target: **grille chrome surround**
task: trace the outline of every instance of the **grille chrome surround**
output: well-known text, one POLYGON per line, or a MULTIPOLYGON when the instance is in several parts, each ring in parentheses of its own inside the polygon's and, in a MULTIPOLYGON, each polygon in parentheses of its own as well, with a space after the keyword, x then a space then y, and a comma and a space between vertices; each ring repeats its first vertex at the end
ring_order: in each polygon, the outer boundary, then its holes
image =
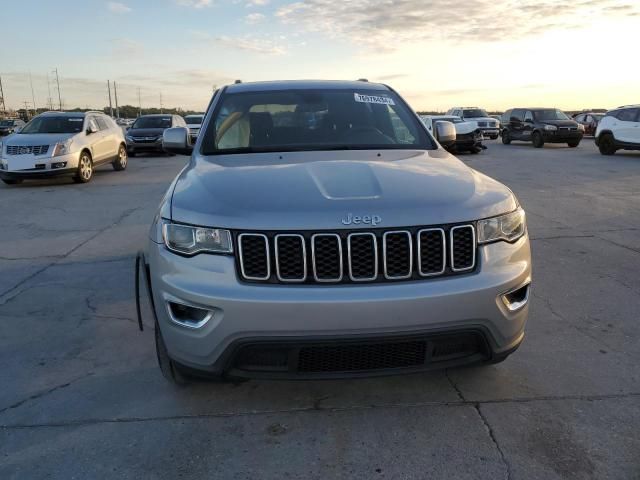
POLYGON ((243 233, 238 236, 238 248, 241 272, 243 277, 248 280, 265 281, 271 277, 271 263, 269 245, 268 237, 264 234, 252 233, 243 233), (243 239, 254 237, 262 238, 264 242, 266 259, 266 276, 257 276, 247 275, 244 262, 243 247, 243 239))
POLYGON ((338 234, 330 233, 320 233, 312 235, 311 240, 312 263, 314 280, 321 283, 336 283, 341 282, 344 276, 342 241, 338 234), (339 275, 336 277, 321 277, 318 274, 318 264, 316 256, 316 240, 323 238, 333 238, 337 241, 338 259, 338 267, 339 275))
POLYGON ((447 261, 446 248, 446 235, 444 229, 440 228, 429 228, 417 231, 418 253, 418 272, 421 276, 426 277, 432 276, 441 275, 445 272, 446 268, 447 261), (423 270, 422 259, 422 234, 431 232, 437 232, 441 235, 442 261, 442 266, 439 271, 431 272, 426 272, 423 270))
POLYGON ((470 223, 427 227, 407 227, 395 229, 374 228, 370 230, 348 229, 339 229, 332 231, 292 231, 234 232, 234 243, 237 242, 236 268, 240 280, 254 283, 315 285, 336 284, 387 283, 406 281, 416 281, 471 273, 477 266, 477 244, 475 224, 470 223))
POLYGON ((6 147, 6 151, 7 155, 21 155, 32 154, 37 156, 46 154, 49 149, 49 145, 20 146, 15 146, 11 145, 6 147))
POLYGON ((366 232, 362 233, 350 233, 347 238, 348 262, 349 278, 354 282, 363 282, 375 280, 378 276, 378 251, 377 238, 374 233, 366 232), (374 264, 373 275, 371 276, 355 276, 353 273, 353 253, 352 240, 359 237, 369 237, 373 239, 374 264))
POLYGON ((475 229, 472 225, 463 225, 459 226, 455 226, 451 228, 449 238, 450 247, 449 249, 450 259, 450 263, 452 271, 456 272, 460 272, 472 270, 475 266, 476 262, 476 257, 477 239, 475 229), (457 268, 456 266, 455 257, 454 238, 455 232, 464 229, 470 229, 473 246, 472 247, 472 260, 469 266, 457 268))
POLYGON ((274 237, 275 253, 276 275, 279 281, 288 283, 303 282, 307 279, 307 264, 306 243, 304 237, 299 234, 279 234, 274 237), (303 275, 299 278, 291 277, 283 275, 281 271, 280 250, 279 239, 294 238, 299 239, 301 247, 302 255, 303 275))
POLYGON ((410 232, 405 230, 396 230, 394 231, 388 231, 383 234, 383 265, 384 277, 389 280, 398 280, 407 279, 411 277, 413 273, 413 240, 410 232), (408 239, 408 273, 405 275, 389 275, 388 260, 389 255, 387 250, 388 240, 387 241, 389 235, 405 235, 408 239))

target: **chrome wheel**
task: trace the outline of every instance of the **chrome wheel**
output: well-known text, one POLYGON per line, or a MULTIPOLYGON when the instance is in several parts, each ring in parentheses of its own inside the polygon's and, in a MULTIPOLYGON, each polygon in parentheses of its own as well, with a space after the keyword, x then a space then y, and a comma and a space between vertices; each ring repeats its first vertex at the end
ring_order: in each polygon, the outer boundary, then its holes
POLYGON ((93 173, 93 169, 92 160, 88 153, 83 153, 79 159, 78 168, 77 174, 75 178, 76 182, 85 183, 89 182, 91 180, 93 173))
POLYGON ((126 150, 127 149, 122 146, 121 145, 119 152, 119 161, 120 165, 123 169, 126 167, 128 159, 126 150))

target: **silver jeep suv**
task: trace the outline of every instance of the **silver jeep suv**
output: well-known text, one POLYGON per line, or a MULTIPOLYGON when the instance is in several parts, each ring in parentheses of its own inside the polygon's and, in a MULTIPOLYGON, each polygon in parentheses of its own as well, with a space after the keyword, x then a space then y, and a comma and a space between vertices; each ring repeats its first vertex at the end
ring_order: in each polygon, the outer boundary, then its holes
POLYGON ((0 141, 0 177, 6 184, 17 184, 26 179, 40 179, 61 176, 71 176, 77 183, 86 183, 92 179, 95 166, 110 163, 116 171, 124 170, 127 165, 127 156, 126 145, 122 129, 108 116, 100 112, 62 112, 52 111, 38 115, 19 131, 0 141))
MULTIPOLYGON (((366 82, 285 81, 230 85, 215 92, 194 147, 186 127, 165 130, 164 148, 175 153, 192 153, 190 162, 172 183, 154 219, 143 261, 155 319, 156 345, 160 368, 169 381, 180 382, 188 375, 283 378, 325 378, 403 373, 477 363, 498 363, 523 342, 531 278, 531 257, 524 213, 513 193, 505 186, 467 166, 441 148, 406 102, 391 87, 366 82)), ((455 138, 453 124, 438 122, 439 138, 455 138)))

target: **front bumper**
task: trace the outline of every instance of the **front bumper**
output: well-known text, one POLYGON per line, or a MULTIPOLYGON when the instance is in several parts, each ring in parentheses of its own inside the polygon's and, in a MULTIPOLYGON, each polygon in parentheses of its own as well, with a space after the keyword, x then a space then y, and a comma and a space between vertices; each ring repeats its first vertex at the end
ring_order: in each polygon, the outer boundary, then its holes
POLYGON ((499 130, 498 128, 488 127, 479 127, 482 132, 485 138, 490 138, 494 139, 498 137, 499 135, 499 130))
POLYGON ((43 179, 62 176, 71 176, 76 174, 78 162, 79 152, 54 157, 48 156, 18 155, 6 156, 2 158, 0 168, 0 178, 5 179, 43 179), (54 165, 62 165, 55 169, 54 165))
POLYGON ((142 152, 164 152, 163 144, 161 138, 159 141, 151 142, 136 142, 128 140, 126 141, 127 151, 131 153, 142 152))
POLYGON ((542 131, 542 135, 545 143, 557 143, 580 142, 584 135, 582 132, 573 132, 551 131, 542 131))
POLYGON ((238 280, 234 257, 203 254, 188 258, 172 254, 164 246, 150 241, 146 257, 149 263, 153 298, 160 329, 170 356, 179 364, 215 375, 233 372, 234 367, 230 362, 238 346, 256 342, 263 344, 286 341, 293 344, 321 343, 328 339, 352 341, 466 331, 481 332, 489 358, 505 355, 516 348, 522 340, 528 312, 528 303, 513 313, 502 302, 502 294, 531 283, 530 241, 526 235, 513 244, 501 242, 478 247, 479 267, 474 273, 460 276, 394 283, 359 285, 263 285, 242 283, 238 280), (188 328, 175 322, 169 314, 168 301, 188 304, 211 311, 210 319, 199 328, 188 328))

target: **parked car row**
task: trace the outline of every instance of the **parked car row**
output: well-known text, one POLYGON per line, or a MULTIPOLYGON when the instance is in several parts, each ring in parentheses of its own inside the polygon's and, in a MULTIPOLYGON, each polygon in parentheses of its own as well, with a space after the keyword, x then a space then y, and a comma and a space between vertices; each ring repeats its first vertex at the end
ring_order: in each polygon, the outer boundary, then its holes
POLYGON ((456 116, 442 115, 422 115, 421 118, 423 122, 432 135, 450 152, 454 153, 469 152, 475 154, 480 152, 483 148, 482 142, 484 139, 483 133, 476 121, 465 121, 456 116), (445 121, 450 122, 454 124, 456 135, 455 142, 448 143, 439 138, 436 123, 445 121))

